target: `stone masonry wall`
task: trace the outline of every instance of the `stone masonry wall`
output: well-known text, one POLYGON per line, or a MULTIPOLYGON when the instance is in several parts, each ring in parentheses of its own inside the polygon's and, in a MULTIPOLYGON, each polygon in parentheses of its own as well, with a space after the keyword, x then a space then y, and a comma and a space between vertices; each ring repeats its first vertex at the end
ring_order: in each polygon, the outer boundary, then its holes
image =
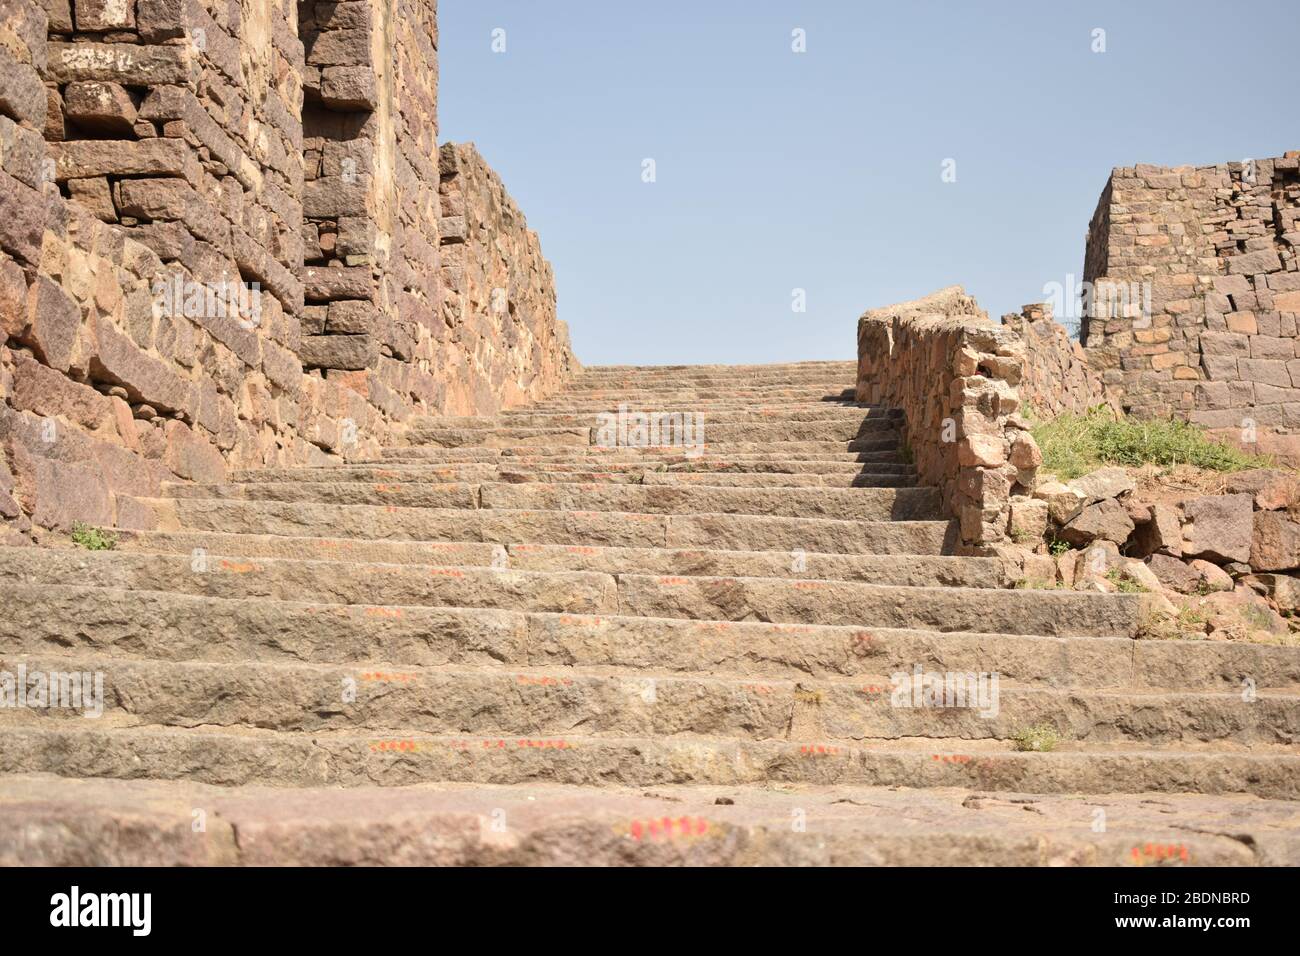
MULTIPOLYGON (((148 524, 150 510, 139 505, 169 479, 220 480, 228 468, 317 463, 372 454, 401 437, 413 416, 486 412, 558 384, 567 369, 541 348, 536 369, 521 371, 520 331, 508 323, 475 325, 458 340, 442 308, 439 172, 436 144, 437 42, 434 0, 351 0, 335 3, 282 0, 0 0, 0 517, 18 528, 148 524), (459 364, 462 353, 474 356, 473 375, 459 364)), ((495 259, 536 278, 529 295, 542 293, 536 248, 505 243, 495 259)), ((533 326, 533 339, 546 343, 564 331, 533 326)))
POLYGON ((504 406, 541 398, 576 372, 580 366, 570 347, 567 326, 556 318, 556 294, 550 265, 542 255, 538 237, 473 144, 444 144, 440 152, 444 297, 442 317, 448 331, 445 355, 456 371, 451 377, 463 389, 455 398, 469 408, 496 402, 504 406))
POLYGON ((1002 316, 1002 324, 1016 333, 1024 344, 1024 358, 1018 392, 1027 415, 1035 420, 1048 420, 1062 414, 1081 414, 1096 406, 1113 403, 1104 390, 1099 374, 1091 368, 1087 354, 1078 341, 1071 339, 1067 330, 1054 320, 1050 303, 1024 305, 1021 313, 1002 316))
POLYGON ((1285 157, 1199 167, 1137 167, 1114 169, 1090 225, 1084 279, 1099 289, 1083 321, 1082 338, 1090 359, 1125 409, 1140 416, 1188 418, 1254 450, 1295 458, 1300 452, 1300 357, 1297 318, 1300 313, 1300 266, 1296 251, 1300 236, 1300 153, 1287 153, 1285 157))
POLYGON ((905 438, 922 484, 938 486, 948 512, 958 520, 963 548, 973 551, 988 550, 1008 541, 1012 496, 1032 492, 1042 456, 1021 413, 1021 401, 1015 387, 1022 381, 1025 345, 1011 329, 992 323, 972 298, 954 286, 915 301, 866 312, 859 320, 856 400, 901 409, 905 416, 905 438))

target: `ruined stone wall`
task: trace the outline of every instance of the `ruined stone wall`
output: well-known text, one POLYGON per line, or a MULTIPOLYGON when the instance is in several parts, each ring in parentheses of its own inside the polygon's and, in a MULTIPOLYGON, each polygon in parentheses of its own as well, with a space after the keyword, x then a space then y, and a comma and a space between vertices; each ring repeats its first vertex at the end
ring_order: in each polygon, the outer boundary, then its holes
POLYGON ((1300 233, 1300 152, 1285 157, 1201 167, 1139 166, 1114 170, 1091 223, 1085 261, 1085 280, 1098 288, 1083 323, 1082 336, 1090 361, 1126 409, 1140 416, 1187 418, 1257 450, 1293 456, 1300 452, 1300 369, 1296 320, 1300 312, 1300 274, 1296 251, 1300 233))
POLYGON ((922 484, 937 486, 949 514, 958 520, 962 545, 969 550, 986 550, 1008 541, 1012 495, 1031 492, 1042 457, 1023 417, 1016 387, 1022 380, 1025 346, 1014 331, 994 323, 960 287, 951 287, 921 299, 867 312, 859 319, 856 400, 903 410, 905 417, 905 439, 922 484))
POLYGON ((1114 404, 1104 390, 1100 375, 1090 365, 1087 353, 1079 343, 1071 338, 1067 330, 1054 320, 1050 303, 1024 305, 1021 313, 1002 316, 1002 325, 1016 333, 1024 344, 1024 355, 1018 392, 1027 415, 1037 421, 1049 420, 1061 414, 1081 414, 1099 405, 1114 404))
POLYGON ((557 319, 555 287, 550 265, 543 257, 538 239, 498 178, 472 144, 444 144, 440 152, 444 297, 442 314, 448 333, 445 356, 456 370, 451 377, 463 390, 455 399, 469 408, 497 402, 503 407, 543 397, 579 370, 570 346, 566 324, 557 319))
MULTIPOLYGON (((437 43, 434 0, 0 0, 0 516, 19 527, 146 523, 136 498, 150 497, 166 479, 220 480, 228 468, 317 463, 376 454, 381 445, 401 440, 409 422, 421 414, 490 412, 559 381, 544 348, 536 373, 520 372, 520 333, 508 322, 475 326, 459 336, 442 312, 439 171, 436 143, 437 43)), ((519 255, 532 276, 535 245, 498 244, 494 264, 519 255)), ((564 332, 532 328, 538 342, 564 332)))

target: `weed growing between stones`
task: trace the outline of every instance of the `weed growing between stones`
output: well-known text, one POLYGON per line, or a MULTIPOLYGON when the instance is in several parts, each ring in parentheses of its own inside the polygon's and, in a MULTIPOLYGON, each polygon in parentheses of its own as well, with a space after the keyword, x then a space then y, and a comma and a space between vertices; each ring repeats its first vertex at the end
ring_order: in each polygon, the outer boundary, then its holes
POLYGON ((1115 585, 1117 590, 1122 593, 1148 593, 1149 589, 1125 573, 1123 568, 1117 567, 1108 571, 1105 576, 1109 581, 1115 585))
POLYGON ((1115 416, 1106 406, 1098 406, 1081 415, 1064 414, 1051 421, 1034 424, 1032 433, 1044 457, 1042 469, 1068 481, 1106 464, 1129 466, 1155 465, 1169 467, 1188 464, 1213 471, 1229 472, 1270 465, 1272 459, 1248 454, 1211 438, 1198 426, 1185 422, 1166 420, 1139 420, 1115 416))
POLYGON ((1049 752, 1054 750, 1058 744, 1060 739, 1056 730, 1052 725, 1044 723, 1031 726, 1016 733, 1013 738, 1017 750, 1023 752, 1049 752))
POLYGON ((71 532, 71 540, 77 545, 91 551, 100 551, 113 550, 117 544, 117 536, 111 532, 89 526, 81 522, 74 522, 71 532))

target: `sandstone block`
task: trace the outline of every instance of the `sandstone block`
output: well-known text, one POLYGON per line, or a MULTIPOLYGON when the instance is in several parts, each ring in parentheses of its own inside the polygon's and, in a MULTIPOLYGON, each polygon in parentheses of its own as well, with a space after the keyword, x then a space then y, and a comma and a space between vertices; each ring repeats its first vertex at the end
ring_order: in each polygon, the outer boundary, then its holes
POLYGON ((1083 476, 1071 480, 1068 486, 1084 497, 1086 504, 1110 498, 1116 498, 1129 493, 1136 487, 1136 483, 1122 467, 1103 467, 1083 476))
POLYGON ((71 200, 75 202, 96 217, 106 222, 117 222, 117 214, 108 180, 102 176, 83 179, 70 179, 67 183, 71 200))
POLYGON ((1155 552, 1145 560, 1149 568, 1164 587, 1185 594, 1192 594, 1198 591, 1201 581, 1201 576, 1187 564, 1177 558, 1155 552))
POLYGON ((323 68, 320 89, 321 101, 331 109, 348 111, 359 110, 374 110, 379 103, 374 72, 370 66, 331 66, 323 68))
POLYGON ((1261 510, 1280 510, 1288 508, 1300 500, 1300 481, 1294 473, 1268 468, 1261 468, 1236 473, 1229 476, 1226 483, 1226 490, 1233 494, 1246 493, 1252 494, 1255 508, 1261 510))
POLYGON ((67 118, 85 129, 125 136, 131 132, 137 117, 136 105, 124 87, 116 83, 101 81, 81 81, 68 84, 63 93, 64 112, 67 118))
POLYGON ((44 126, 47 107, 47 95, 39 73, 31 64, 19 62, 11 57, 4 48, 0 45, 0 112, 10 115, 20 122, 39 129, 44 126))
POLYGON ((377 341, 371 335, 323 335, 319 336, 303 336, 299 353, 304 367, 355 370, 367 368, 374 364, 378 356, 377 341))
POLYGON ((1251 568, 1256 571, 1285 571, 1300 567, 1300 524, 1295 523, 1285 512, 1259 511, 1253 515, 1253 534, 1248 557, 1251 568))
POLYGON ((1253 497, 1249 494, 1230 494, 1190 499, 1184 503, 1184 513, 1188 523, 1184 527, 1184 553, 1189 556, 1222 561, 1246 561, 1250 558, 1253 505, 1253 497))
POLYGON ((1084 546, 1098 539, 1122 545, 1134 529, 1134 524, 1123 505, 1113 499, 1107 499, 1097 503, 1085 506, 1078 515, 1062 527, 1060 535, 1063 539, 1077 546, 1084 546))
POLYGON ((27 307, 27 329, 23 341, 31 346, 41 360, 50 367, 66 372, 72 365, 81 325, 81 309, 66 291, 44 275, 38 275, 28 290, 27 307))

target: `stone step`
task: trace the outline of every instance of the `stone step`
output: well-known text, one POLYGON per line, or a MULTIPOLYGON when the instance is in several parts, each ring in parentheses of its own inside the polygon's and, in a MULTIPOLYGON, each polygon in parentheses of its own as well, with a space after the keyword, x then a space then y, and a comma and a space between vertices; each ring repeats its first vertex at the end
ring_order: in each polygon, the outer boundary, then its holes
POLYGON ((843 581, 748 577, 672 576, 571 571, 530 571, 478 567, 214 557, 197 568, 191 556, 134 552, 82 552, 70 549, 0 548, 0 580, 146 590, 162 589, 223 598, 259 597, 344 604, 432 605, 713 620, 856 625, 867 620, 877 626, 945 630, 988 630, 996 633, 1095 636, 1135 636, 1142 604, 1138 595, 943 587, 912 587, 843 581))
POLYGON ((0 580, 146 590, 159 589, 224 598, 256 597, 344 604, 370 603, 472 607, 583 613, 618 613, 617 581, 612 575, 587 572, 537 572, 469 566, 440 567, 423 565, 300 560, 283 558, 224 558, 217 555, 197 567, 191 556, 134 552, 80 552, 72 550, 0 548, 0 580))
POLYGON ((856 744, 821 740, 743 741, 702 737, 640 738, 390 735, 276 732, 219 732, 206 729, 148 728, 97 729, 92 722, 38 721, 24 725, 8 711, 0 711, 0 773, 50 773, 73 777, 180 779, 224 786, 394 786, 447 782, 510 784, 533 782, 638 787, 682 783, 725 785, 769 783, 930 787, 974 787, 982 790, 1044 793, 1239 793, 1292 801, 1300 796, 1300 755, 1244 751, 1223 745, 1218 750, 1075 745, 1075 749, 1041 753, 1009 752, 1000 742, 966 741, 956 749, 935 741, 886 741, 856 744))
POLYGON ((843 554, 938 554, 951 551, 956 541, 955 523, 948 521, 868 521, 719 514, 672 515, 590 511, 515 511, 503 509, 434 509, 381 506, 179 498, 175 499, 131 499, 133 514, 150 513, 155 524, 149 529, 354 538, 381 538, 402 541, 461 541, 638 547, 708 547, 730 550, 807 551, 843 554))
POLYGON ((445 448, 433 446, 397 446, 381 449, 381 463, 397 460, 482 461, 508 457, 516 457, 571 461, 590 456, 607 457, 612 460, 660 460, 689 461, 718 457, 729 460, 755 455, 771 460, 798 460, 797 455, 820 459, 859 455, 874 452, 878 460, 896 461, 899 450, 897 442, 859 439, 847 442, 790 441, 706 443, 703 447, 688 451, 680 446, 631 447, 568 446, 561 452, 542 452, 538 446, 516 445, 499 449, 477 448, 445 448), (467 453, 473 457, 462 458, 467 453))
MULTIPOLYGON (((901 421, 901 417, 879 407, 841 405, 821 402, 765 406, 739 405, 728 407, 702 409, 698 407, 684 406, 679 409, 655 409, 655 413, 674 412, 689 412, 702 414, 706 425, 756 423, 848 422, 857 423, 868 420, 901 421)), ((529 408, 504 411, 498 418, 464 417, 428 418, 427 423, 447 427, 580 427, 598 428, 607 421, 603 414, 616 413, 617 409, 581 411, 539 411, 529 408)))
POLYGON ((893 520, 902 521, 937 519, 941 509, 937 489, 925 487, 840 489, 688 487, 603 484, 531 484, 485 483, 480 486, 481 507, 495 509, 583 511, 632 511, 642 513, 675 515, 713 513, 876 521, 893 520))
POLYGON ((611 573, 692 574, 849 580, 912 586, 1008 587, 1010 583, 1000 560, 989 558, 913 555, 850 555, 776 551, 733 551, 709 549, 629 548, 532 544, 501 545, 473 542, 399 542, 380 540, 222 534, 213 532, 120 532, 117 551, 165 553, 230 558, 272 558, 445 566, 477 566, 526 570, 579 570, 611 573))
POLYGON ((1247 702, 1240 693, 1219 693, 1058 690, 1009 686, 989 675, 934 675, 938 681, 953 680, 950 700, 927 704, 920 681, 913 691, 907 677, 883 674, 834 680, 683 676, 658 672, 597 673, 574 668, 399 668, 379 662, 344 665, 142 661, 86 655, 0 656, 8 673, 97 675, 104 698, 70 707, 32 709, 42 720, 86 720, 88 705, 105 726, 174 726, 309 732, 316 731, 493 735, 620 737, 693 735, 750 740, 782 740, 796 734, 835 741, 872 741, 926 738, 951 748, 969 740, 1012 742, 1023 729, 1049 724, 1069 743, 1175 745, 1235 743, 1294 746, 1300 738, 1300 695, 1262 694, 1247 702))
POLYGON ((428 483, 480 483, 484 481, 561 483, 698 484, 735 487, 898 487, 916 485, 916 476, 911 466, 883 463, 879 465, 850 463, 837 468, 834 463, 824 463, 826 471, 795 467, 785 471, 764 471, 713 469, 685 471, 682 466, 654 466, 672 469, 660 472, 642 463, 594 461, 586 465, 547 463, 539 465, 520 465, 480 463, 439 466, 404 466, 383 468, 368 466, 337 466, 313 469, 268 469, 266 474, 240 473, 237 484, 308 483, 364 483, 388 485, 405 482, 428 483))
POLYGON ((409 430, 408 439, 418 445, 441 447, 492 447, 598 445, 604 447, 651 445, 713 445, 736 442, 783 441, 795 430, 803 441, 848 442, 858 439, 897 443, 899 433, 895 420, 868 418, 861 420, 800 422, 793 430, 790 424, 773 422, 704 423, 680 427, 674 426, 662 428, 657 439, 649 430, 639 439, 635 426, 630 424, 621 432, 616 424, 606 430, 598 427, 578 426, 537 427, 506 425, 471 427, 448 427, 433 419, 419 421, 409 430))
MULTIPOLYGON (((802 472, 793 474, 740 472, 735 473, 647 472, 639 482, 644 485, 697 486, 761 488, 862 488, 913 487, 918 483, 915 474, 900 472, 881 472, 873 469, 847 473, 823 474, 802 472)), ((608 477, 596 473, 591 480, 608 481, 608 477)), ((522 481, 527 479, 526 473, 514 473, 522 481)), ((512 480, 509 473, 503 473, 503 480, 512 480)), ((554 476, 544 476, 549 480, 554 476)))
POLYGON ((0 638, 6 653, 38 655, 87 652, 106 657, 186 661, 348 664, 382 661, 393 666, 462 666, 577 667, 636 675, 646 671, 708 675, 726 673, 759 681, 838 677, 862 679, 914 670, 992 673, 1011 684, 1062 689, 1135 689, 1241 693, 1248 678, 1256 689, 1292 692, 1300 685, 1300 655, 1295 648, 1244 643, 1159 641, 1098 637, 1054 637, 850 626, 707 621, 421 606, 339 605, 256 599, 222 599, 170 592, 7 581, 11 603, 0 618, 0 638))
POLYGON ((856 403, 853 385, 844 381, 810 381, 796 383, 702 382, 654 383, 621 385, 612 383, 561 392, 532 406, 543 410, 571 408, 576 405, 595 403, 604 404, 615 410, 620 403, 647 408, 670 402, 716 401, 737 404, 745 403, 760 405, 780 402, 801 403, 824 401, 831 402, 856 403))
POLYGON ((847 481, 859 475, 915 476, 915 466, 887 461, 855 462, 846 458, 842 460, 813 460, 797 461, 700 459, 677 463, 591 458, 571 461, 506 458, 483 462, 351 464, 295 469, 232 470, 228 479, 234 483, 303 481, 388 482, 393 481, 478 482, 495 479, 502 475, 528 475, 535 481, 568 474, 625 474, 637 482, 646 473, 672 474, 761 476, 770 475, 795 477, 806 475, 826 481, 842 478, 847 481))
POLYGON ((1141 616, 1141 596, 1129 594, 923 587, 903 589, 857 582, 731 577, 622 575, 618 578, 618 601, 621 615, 718 620, 853 625, 868 621, 874 626, 927 628, 937 630, 984 630, 999 633, 1087 636, 1136 636, 1141 616))
POLYGON ((294 482, 208 485, 165 483, 161 492, 169 498, 324 503, 347 505, 390 505, 411 508, 446 509, 484 509, 635 512, 650 514, 716 513, 867 520, 929 520, 940 512, 937 489, 916 487, 878 487, 848 488, 679 486, 666 483, 629 484, 556 482, 544 483, 487 482, 480 484, 403 482, 367 483, 294 482))
POLYGON ((534 784, 522 787, 447 784, 389 788, 224 788, 179 781, 56 778, 38 773, 0 778, 0 866, 356 866, 383 863, 412 866, 882 866, 1126 866, 1157 862, 1217 866, 1300 865, 1300 842, 1291 823, 1300 809, 1296 803, 1230 795, 1163 794, 1157 802, 1140 795, 983 794, 964 788, 803 787, 794 792, 758 786, 657 786, 654 791, 534 784), (1079 822, 1093 820, 1103 806, 1106 825, 1099 833, 1079 822), (205 828, 194 832, 195 807, 206 809, 205 828), (1234 822, 1230 833, 1221 826, 1225 816, 1234 822))
POLYGON ((566 400, 558 399, 501 411, 498 415, 505 421, 513 421, 516 416, 594 416, 607 413, 617 414, 620 404, 628 405, 629 411, 690 412, 704 414, 708 420, 712 415, 749 414, 768 409, 790 408, 797 411, 823 409, 846 413, 852 411, 863 417, 870 415, 887 415, 901 419, 902 415, 897 411, 854 401, 851 394, 786 396, 770 400, 763 397, 718 397, 704 398, 692 393, 679 393, 675 396, 656 395, 649 408, 632 407, 626 400, 613 396, 566 400))

